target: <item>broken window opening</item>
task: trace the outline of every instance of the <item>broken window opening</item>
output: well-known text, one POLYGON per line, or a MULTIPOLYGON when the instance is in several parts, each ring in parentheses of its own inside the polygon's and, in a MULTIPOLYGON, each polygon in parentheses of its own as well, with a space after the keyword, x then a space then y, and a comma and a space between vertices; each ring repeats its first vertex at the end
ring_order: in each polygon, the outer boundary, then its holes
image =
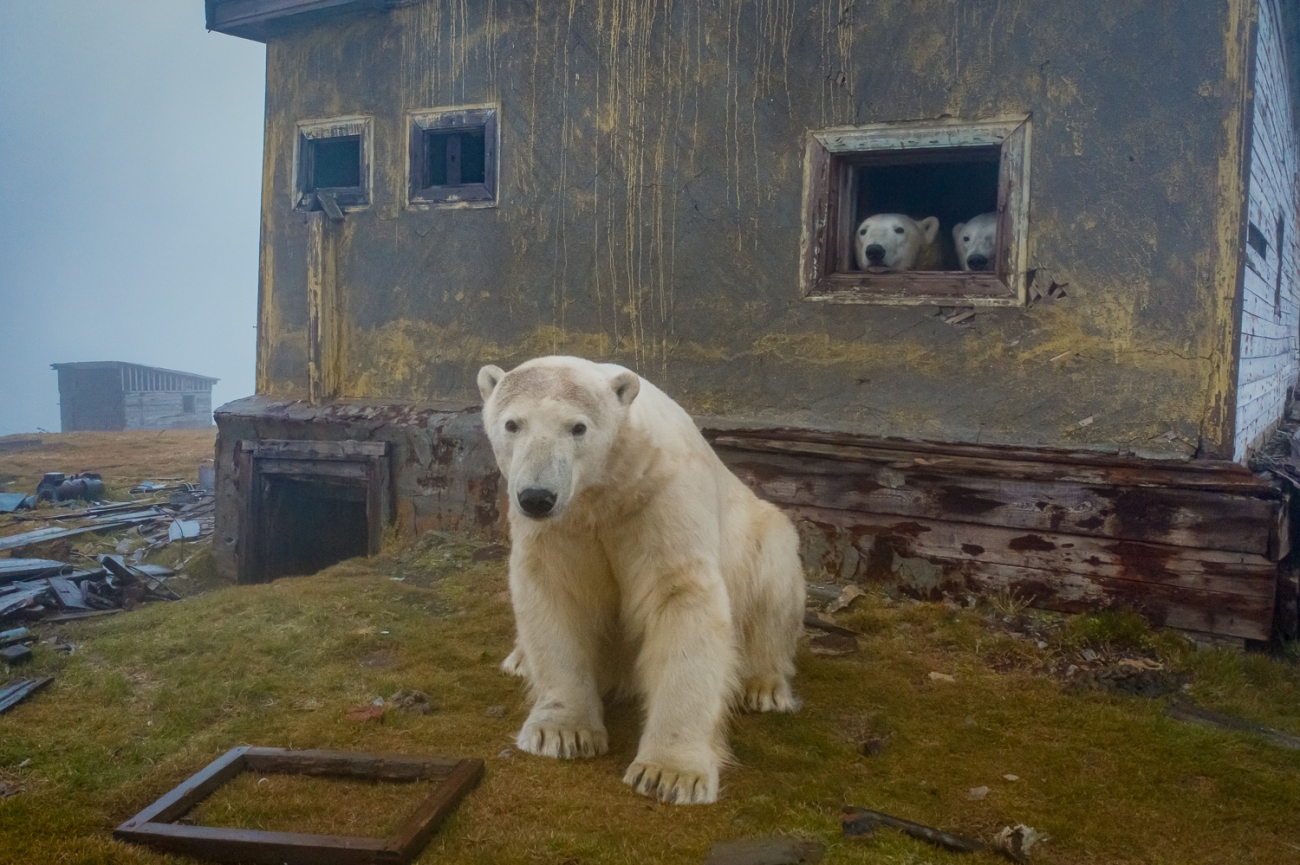
POLYGON ((264 526, 264 579, 313 574, 345 559, 368 555, 368 528, 365 486, 354 481, 322 477, 308 479, 269 476, 263 478, 264 526))
POLYGON ((1262 259, 1267 257, 1269 245, 1262 231, 1252 222, 1248 222, 1248 232, 1247 243, 1256 253, 1262 259))
POLYGON ((194 414, 196 410, 195 403, 195 397, 192 395, 184 395, 183 398, 182 412, 186 414, 194 414))
POLYGON ((298 211, 320 210, 318 194, 331 199, 341 208, 363 207, 370 203, 370 164, 372 149, 372 123, 369 117, 350 117, 318 121, 299 122, 295 162, 294 206, 298 211))
POLYGON ((417 209, 427 209, 432 206, 495 206, 497 201, 498 124, 496 107, 463 107, 414 112, 410 114, 410 152, 408 206, 417 209))
POLYGON ((1029 119, 1024 117, 983 121, 882 124, 811 132, 807 149, 803 215, 805 242, 801 254, 801 293, 804 300, 850 303, 965 305, 1015 305, 1027 302, 1027 242, 1029 119))
POLYGON ((346 136, 337 138, 319 139, 308 142, 311 149, 310 168, 305 191, 332 189, 359 188, 361 184, 361 145, 360 136, 346 136))

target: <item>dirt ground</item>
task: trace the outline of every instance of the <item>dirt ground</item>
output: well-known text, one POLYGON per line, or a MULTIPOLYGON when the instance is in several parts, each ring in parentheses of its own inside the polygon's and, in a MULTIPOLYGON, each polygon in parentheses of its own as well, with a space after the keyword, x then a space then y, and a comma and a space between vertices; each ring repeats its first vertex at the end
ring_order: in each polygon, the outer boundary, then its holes
MULTIPOLYGON (((1182 700, 1300 735, 1300 665, 1293 647, 1281 658, 1196 648, 1174 632, 1151 632, 1138 616, 1118 614, 1065 618, 1030 611, 1012 597, 917 603, 868 590, 832 619, 861 635, 841 649, 805 637, 795 685, 804 707, 793 715, 737 715, 730 730, 734 758, 716 806, 677 807, 636 796, 619 780, 637 745, 639 707, 609 707, 610 754, 589 761, 561 762, 519 754, 511 739, 529 709, 522 687, 497 669, 514 640, 502 551, 474 538, 432 534, 373 558, 347 561, 316 575, 245 587, 202 582, 180 602, 150 603, 106 619, 38 625, 34 660, 0 680, 52 674, 54 682, 0 718, 0 862, 138 863, 185 862, 113 840, 112 829, 231 747, 239 744, 480 757, 487 774, 417 860, 428 863, 699 863, 717 841, 778 835, 821 841, 827 863, 943 863, 959 857, 882 828, 868 842, 841 839, 842 807, 865 806, 985 841, 1002 827, 1024 823, 1051 837, 1030 858, 1045 863, 1276 863, 1300 860, 1300 752, 1279 748, 1252 734, 1206 729, 1165 717, 1169 701, 1182 700), (435 710, 420 715, 387 706, 377 721, 351 721, 348 712, 405 689, 427 693, 435 710)), ((246 774, 229 783, 187 818, 202 825, 379 836, 391 831, 428 791, 427 787, 246 774)), ((211 433, 43 435, 41 447, 0 456, 0 490, 30 487, 43 470, 99 470, 117 491, 150 475, 190 476, 212 447, 211 433)), ((987 851, 960 859, 973 864, 1005 861, 987 851)))

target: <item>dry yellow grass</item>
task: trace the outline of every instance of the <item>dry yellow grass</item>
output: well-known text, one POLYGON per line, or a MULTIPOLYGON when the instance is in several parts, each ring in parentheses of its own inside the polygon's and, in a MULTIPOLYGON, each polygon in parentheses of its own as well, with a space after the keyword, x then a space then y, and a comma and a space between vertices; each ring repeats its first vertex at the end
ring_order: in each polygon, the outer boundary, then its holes
MULTIPOLYGON (((421 856, 425 863, 700 863, 713 841, 778 834, 822 839, 828 863, 941 863, 958 858, 883 829, 866 845, 840 841, 837 814, 845 804, 871 807, 977 838, 1022 821, 1053 837, 1033 858, 1044 863, 1271 863, 1300 860, 1300 753, 1276 749, 1248 735, 1200 729, 1165 719, 1161 700, 1070 692, 1044 671, 1052 661, 1108 638, 1143 644, 1191 678, 1191 697, 1202 704, 1300 734, 1300 671, 1293 662, 1221 651, 1194 652, 1179 639, 1100 619, 1057 629, 1045 649, 1009 635, 985 613, 866 596, 839 620, 864 632, 859 654, 840 658, 799 652, 796 686, 805 706, 797 715, 737 716, 730 736, 737 764, 725 773, 721 802, 713 806, 670 807, 636 796, 619 780, 635 749, 639 718, 636 706, 611 707, 609 755, 589 761, 559 762, 516 753, 511 738, 528 710, 519 682, 497 672, 514 636, 502 562, 473 562, 471 539, 430 535, 411 548, 341 564, 315 576, 218 590, 102 620, 40 629, 77 645, 70 657, 42 642, 25 674, 53 673, 52 686, 0 718, 0 778, 22 791, 0 802, 0 862, 179 862, 111 839, 112 828, 229 748, 239 744, 483 757, 488 774, 421 856), (390 712, 381 724, 348 722, 345 710, 406 688, 426 691, 440 706, 427 717, 390 712), (869 733, 887 736, 884 754, 864 758, 855 744, 869 733), (969 801, 970 787, 991 787, 984 801, 969 801), (955 683, 933 682, 931 670, 954 675, 955 683)), ((381 834, 420 800, 423 790, 300 779, 242 777, 193 816, 209 824, 381 834)), ((981 854, 960 859, 975 865, 1002 860, 981 854)))

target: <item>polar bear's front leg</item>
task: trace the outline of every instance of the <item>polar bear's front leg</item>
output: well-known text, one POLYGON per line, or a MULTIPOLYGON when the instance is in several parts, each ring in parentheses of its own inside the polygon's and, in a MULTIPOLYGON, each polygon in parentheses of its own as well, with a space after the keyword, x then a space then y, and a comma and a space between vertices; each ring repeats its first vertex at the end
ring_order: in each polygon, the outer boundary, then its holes
POLYGON ((584 616, 567 592, 551 591, 531 579, 511 580, 519 639, 511 658, 518 657, 535 699, 531 712, 517 736, 517 746, 527 753, 558 758, 593 757, 608 751, 607 733, 603 721, 603 708, 595 677, 596 634, 589 616, 584 616))
POLYGON ((701 576, 688 571, 659 579, 655 590, 643 601, 643 644, 636 664, 646 703, 646 722, 636 758, 625 774, 624 781, 642 794, 678 804, 709 803, 717 801, 720 768, 725 756, 724 717, 735 683, 735 653, 728 601, 719 576, 701 576))

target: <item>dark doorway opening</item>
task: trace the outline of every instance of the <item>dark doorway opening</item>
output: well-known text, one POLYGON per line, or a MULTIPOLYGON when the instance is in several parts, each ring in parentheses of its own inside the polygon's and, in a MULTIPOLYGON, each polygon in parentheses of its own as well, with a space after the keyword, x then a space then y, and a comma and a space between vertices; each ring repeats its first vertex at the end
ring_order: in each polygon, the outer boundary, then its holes
POLYGON ((343 560, 368 554, 369 538, 365 485, 356 482, 331 478, 303 479, 272 476, 264 478, 264 578, 312 574, 343 560))

